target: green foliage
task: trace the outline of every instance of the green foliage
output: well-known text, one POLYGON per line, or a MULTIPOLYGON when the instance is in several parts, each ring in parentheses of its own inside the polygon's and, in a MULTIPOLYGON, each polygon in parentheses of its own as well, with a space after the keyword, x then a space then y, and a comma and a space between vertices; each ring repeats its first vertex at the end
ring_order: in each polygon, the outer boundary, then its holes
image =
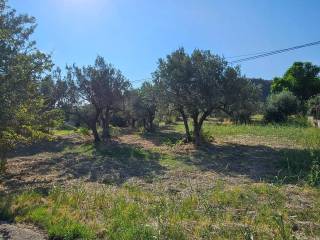
POLYGON ((164 59, 159 60, 158 68, 154 74, 156 86, 159 92, 159 102, 167 106, 170 104, 180 113, 184 121, 187 142, 192 139, 198 145, 201 141, 201 132, 202 124, 213 111, 223 111, 230 115, 236 122, 248 122, 251 114, 255 112, 260 95, 260 89, 242 76, 238 67, 229 66, 225 59, 213 54, 210 51, 194 50, 190 56, 181 48, 170 54, 164 59), (193 138, 191 137, 188 124, 188 118, 191 118, 193 122, 193 138))
POLYGON ((149 82, 144 82, 139 89, 130 91, 128 98, 128 102, 129 114, 131 118, 131 124, 134 128, 136 122, 143 127, 145 131, 151 132, 155 130, 154 121, 156 115, 157 107, 156 90, 156 86, 149 82))
POLYGON ((302 100, 308 100, 312 96, 316 94, 320 93, 320 80, 319 75, 320 71, 320 67, 313 64, 309 62, 295 62, 286 72, 282 78, 275 78, 272 84, 271 89, 273 93, 278 93, 285 90, 290 91, 295 95, 302 100))
POLYGON ((110 125, 111 113, 122 109, 124 95, 130 86, 129 82, 123 75, 120 70, 117 69, 110 64, 106 63, 103 57, 99 56, 98 55, 93 66, 86 66, 81 68, 74 65, 73 67, 67 67, 67 74, 65 80, 65 82, 68 87, 67 91, 69 95, 66 102, 67 107, 70 111, 71 114, 77 115, 80 121, 85 123, 92 131, 96 142, 100 142, 100 137, 97 131, 97 127, 96 126, 99 120, 101 121, 102 132, 101 137, 103 141, 108 141, 110 137, 109 126, 110 125))
POLYGON ((300 114, 292 116, 290 116, 288 118, 287 124, 292 126, 305 127, 310 127, 312 126, 309 120, 308 121, 308 117, 300 114))
POLYGON ((320 186, 320 149, 315 150, 311 149, 305 149, 303 150, 285 150, 279 151, 282 157, 278 164, 282 170, 279 172, 279 176, 283 182, 287 182, 291 183, 302 182, 308 183, 311 186, 320 186))
POLYGON ((292 93, 287 91, 283 91, 283 92, 276 94, 271 95, 268 99, 266 104, 266 108, 264 117, 265 121, 270 122, 283 122, 287 121, 289 115, 290 115, 294 114, 298 112, 298 100, 292 93))
POLYGON ((230 77, 227 82, 226 80, 223 87, 224 91, 224 103, 221 108, 222 111, 228 114, 235 123, 249 123, 251 120, 251 116, 256 113, 260 106, 259 100, 261 95, 261 88, 245 78, 235 77, 230 77))
POLYGON ((77 131, 81 134, 85 136, 90 136, 91 134, 90 135, 90 130, 89 129, 84 127, 80 127, 77 131))
POLYGON ((0 48, 1 55, 0 56, 0 128, 0 164, 3 171, 6 156, 8 151, 13 148, 17 143, 24 142, 30 142, 43 137, 49 132, 50 128, 60 124, 63 119, 63 114, 58 110, 48 107, 48 103, 41 93, 41 89, 45 91, 50 88, 46 76, 51 69, 52 64, 49 56, 39 51, 36 47, 34 42, 30 38, 35 28, 35 19, 26 15, 20 15, 14 10, 7 6, 7 2, 2 0, 0 6, 0 39, 1 43, 0 48), (46 87, 41 88, 42 82, 46 87))
POLYGON ((309 99, 308 104, 308 113, 316 119, 320 119, 320 94, 319 94, 315 96, 313 96, 313 97, 309 99))

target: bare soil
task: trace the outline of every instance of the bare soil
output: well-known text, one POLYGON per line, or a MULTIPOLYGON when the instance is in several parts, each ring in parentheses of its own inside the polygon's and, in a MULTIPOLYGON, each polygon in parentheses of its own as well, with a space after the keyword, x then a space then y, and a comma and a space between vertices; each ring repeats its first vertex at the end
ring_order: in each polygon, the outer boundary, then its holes
MULTIPOLYGON (((132 151, 135 157, 125 155, 120 158, 94 154, 90 155, 83 153, 65 151, 66 148, 75 148, 91 141, 91 139, 75 134, 60 137, 54 141, 34 145, 27 147, 22 147, 12 154, 8 160, 6 175, 0 178, 0 193, 19 192, 29 189, 35 189, 46 192, 54 185, 67 185, 77 181, 81 181, 97 183, 120 184, 127 182, 132 182, 151 191, 177 193, 184 195, 199 190, 212 189, 218 180, 227 182, 232 185, 251 182, 267 181, 275 177, 277 173, 275 164, 279 156, 278 147, 264 141, 241 138, 237 138, 218 140, 201 148, 196 148, 191 144, 164 144, 165 139, 172 136, 173 132, 166 130, 152 136, 135 133, 128 130, 123 133, 105 149, 115 148, 119 152, 125 149, 132 151), (159 163, 162 156, 158 153, 171 155, 185 166, 190 166, 190 169, 170 168, 159 163), (134 152, 137 148, 152 153, 152 159, 148 159, 134 152)), ((44 234, 29 226, 2 223, 0 227, 0 239, 46 239, 44 234)))
POLYGON ((0 240, 43 240, 47 239, 46 235, 42 232, 34 227, 20 224, 10 224, 2 222, 2 224, 0 221, 0 240))

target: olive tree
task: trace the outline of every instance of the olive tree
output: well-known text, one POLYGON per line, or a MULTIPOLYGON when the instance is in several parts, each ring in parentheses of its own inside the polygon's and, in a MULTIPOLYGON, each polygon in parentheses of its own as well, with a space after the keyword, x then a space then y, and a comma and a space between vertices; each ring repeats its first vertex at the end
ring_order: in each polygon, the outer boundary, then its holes
POLYGON ((154 80, 157 90, 158 105, 159 104, 166 106, 170 103, 181 116, 183 120, 185 129, 185 141, 189 143, 192 139, 188 123, 188 117, 186 105, 189 100, 189 96, 191 92, 191 88, 190 83, 192 76, 192 66, 190 57, 186 54, 183 48, 181 48, 168 55, 167 55, 166 59, 159 59, 158 65, 158 69, 154 73, 154 80))
POLYGON ((227 114, 236 123, 246 123, 250 122, 251 117, 258 109, 261 105, 261 96, 262 92, 260 86, 255 84, 246 78, 241 76, 240 69, 236 67, 237 68, 232 68, 228 67, 226 71, 224 80, 222 83, 222 93, 221 110, 227 114))
POLYGON ((154 126, 153 122, 155 118, 157 108, 155 87, 152 83, 146 82, 144 82, 139 90, 139 96, 141 100, 140 103, 140 107, 143 114, 143 121, 144 127, 147 131, 151 131, 150 132, 154 130, 154 126))
POLYGON ((94 66, 78 67, 74 65, 73 67, 68 67, 67 82, 69 86, 69 89, 74 89, 73 94, 70 94, 69 104, 71 107, 73 113, 78 115, 88 126, 92 130, 96 143, 101 140, 97 131, 97 124, 100 120, 102 128, 102 140, 107 142, 110 138, 110 134, 109 125, 112 112, 118 111, 122 106, 124 95, 130 85, 120 71, 115 68, 110 64, 107 64, 102 57, 98 56, 95 62, 94 66), (87 114, 83 114, 83 107, 88 104, 93 109, 84 112, 87 114))
POLYGON ((191 118, 193 123, 193 139, 196 145, 201 144, 201 132, 204 121, 214 112, 223 109, 232 109, 229 105, 234 104, 241 99, 233 92, 239 93, 241 86, 241 82, 242 77, 239 70, 230 66, 223 58, 213 54, 209 51, 195 50, 189 55, 181 48, 169 55, 164 59, 159 59, 158 67, 154 74, 154 81, 158 89, 160 99, 164 99, 175 106, 183 119, 186 133, 186 141, 191 140, 191 136, 188 123, 188 118, 191 118), (227 90, 232 87, 232 94, 227 90))

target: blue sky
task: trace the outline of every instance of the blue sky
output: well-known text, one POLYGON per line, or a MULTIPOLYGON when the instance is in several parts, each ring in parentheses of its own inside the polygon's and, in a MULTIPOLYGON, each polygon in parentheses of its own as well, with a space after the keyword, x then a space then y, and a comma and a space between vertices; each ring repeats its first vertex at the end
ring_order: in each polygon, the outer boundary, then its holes
MULTIPOLYGON (((38 27, 33 37, 37 42, 40 49, 53 54, 53 59, 57 66, 63 67, 67 64, 87 65, 93 63, 95 58, 98 54, 104 56, 106 60, 119 68, 131 80, 148 78, 155 69, 159 58, 164 57, 172 51, 182 46, 190 53, 194 48, 208 49, 215 53, 229 57, 245 54, 284 48, 320 40, 319 24, 320 20, 320 0, 314 0, 9 0, 9 4, 20 12, 29 14, 37 18, 38 27)), ((281 75, 295 61, 309 61, 320 65, 320 45, 240 64, 242 72, 249 77, 260 77, 268 79, 281 75)))

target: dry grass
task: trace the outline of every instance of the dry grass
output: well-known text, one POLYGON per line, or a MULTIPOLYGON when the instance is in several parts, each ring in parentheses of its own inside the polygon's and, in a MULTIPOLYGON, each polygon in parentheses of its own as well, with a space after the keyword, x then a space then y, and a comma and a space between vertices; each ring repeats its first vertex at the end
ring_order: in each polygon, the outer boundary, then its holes
MULTIPOLYGON (((8 160, 8 176, 2 180, 2 192, 12 194, 4 194, 1 203, 2 215, 20 222, 30 222, 45 229, 50 236, 66 239, 86 238, 129 239, 295 239, 316 239, 320 234, 320 189, 306 185, 309 179, 300 173, 299 178, 286 179, 281 174, 288 173, 288 168, 282 165, 284 155, 291 161, 307 164, 306 159, 317 160, 314 156, 308 154, 319 149, 319 131, 307 128, 264 126, 222 126, 210 125, 206 126, 207 134, 215 136, 214 142, 197 149, 192 144, 182 144, 180 140, 182 136, 181 125, 163 127, 160 131, 153 134, 141 134, 137 132, 123 131, 114 142, 108 145, 93 146, 87 139, 75 134, 61 134, 58 141, 18 151, 8 160), (299 139, 305 137, 309 139, 299 139)), ((294 171, 293 166, 289 170, 294 171)))

